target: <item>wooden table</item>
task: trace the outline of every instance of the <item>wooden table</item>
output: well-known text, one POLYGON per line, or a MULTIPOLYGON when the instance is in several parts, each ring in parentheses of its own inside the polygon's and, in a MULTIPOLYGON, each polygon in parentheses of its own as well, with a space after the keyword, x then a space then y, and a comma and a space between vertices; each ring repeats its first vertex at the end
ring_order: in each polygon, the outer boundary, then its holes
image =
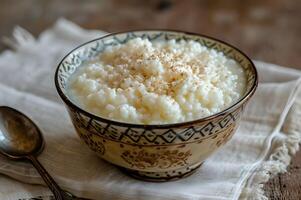
MULTIPOLYGON (((301 2, 290 0, 247 0, 243 1, 237 0, 229 0, 225 1, 219 0, 177 0, 139 0, 118 1, 92 0, 87 1, 75 0, 60 1, 56 0, 29 0, 25 1, 11 0, 0 0, 0 37, 10 35, 15 25, 19 25, 28 30, 36 36, 51 25, 61 16, 71 20, 85 28, 92 29, 101 29, 109 32, 141 28, 170 28, 206 34, 222 39, 240 48, 252 58, 285 66, 301 69, 301 44, 300 40, 301 32, 301 2)), ((276 176, 265 185, 266 194, 272 199, 282 199, 301 200, 301 151, 294 158, 288 169, 288 173, 276 176)), ((4 45, 0 43, 0 50, 6 49, 4 45)))

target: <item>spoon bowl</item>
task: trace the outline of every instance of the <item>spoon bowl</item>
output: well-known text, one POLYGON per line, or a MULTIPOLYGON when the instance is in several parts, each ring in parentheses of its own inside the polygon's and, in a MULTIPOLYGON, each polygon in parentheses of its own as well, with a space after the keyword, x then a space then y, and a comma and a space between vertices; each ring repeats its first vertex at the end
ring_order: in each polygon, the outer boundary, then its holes
POLYGON ((30 154, 33 155, 38 155, 43 149, 44 145, 44 141, 41 132, 38 127, 34 124, 32 120, 20 112, 10 107, 2 106, 0 109, 0 152, 4 155, 10 158, 15 159, 24 159, 24 157, 30 154))
POLYGON ((53 192, 55 200, 64 200, 79 199, 83 200, 86 198, 81 198, 77 197, 70 193, 61 189, 37 159, 36 156, 42 152, 44 146, 44 142, 41 131, 39 129, 35 124, 35 123, 22 113, 12 108, 5 106, 0 106, 0 153, 10 159, 26 159, 32 163, 39 173, 49 188, 53 192))

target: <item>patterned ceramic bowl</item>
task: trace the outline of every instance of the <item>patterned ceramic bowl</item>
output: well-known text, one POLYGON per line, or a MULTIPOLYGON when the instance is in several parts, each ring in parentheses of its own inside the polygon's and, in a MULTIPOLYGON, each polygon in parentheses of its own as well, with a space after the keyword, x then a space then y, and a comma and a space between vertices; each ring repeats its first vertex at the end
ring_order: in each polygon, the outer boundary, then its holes
POLYGON ((180 178, 189 175, 199 167, 204 161, 209 156, 231 138, 235 131, 239 123, 244 107, 255 91, 257 86, 257 73, 254 64, 246 55, 236 48, 224 42, 205 36, 196 34, 164 30, 144 30, 140 31, 126 32, 107 35, 103 37, 86 43, 73 50, 62 60, 57 69, 55 76, 55 82, 58 93, 67 106, 70 116, 80 138, 94 151, 102 158, 118 166, 131 175, 145 180, 158 181, 165 181, 180 178), (194 40, 208 47, 221 51, 227 56, 237 61, 243 68, 247 77, 247 88, 242 98, 232 106, 220 112, 205 118, 179 123, 159 125, 144 125, 125 123, 112 120, 96 116, 80 107, 68 97, 67 85, 68 79, 81 63, 96 56, 100 53, 108 46, 120 43, 124 43, 129 40, 138 37, 147 38, 151 41, 175 39, 194 40))

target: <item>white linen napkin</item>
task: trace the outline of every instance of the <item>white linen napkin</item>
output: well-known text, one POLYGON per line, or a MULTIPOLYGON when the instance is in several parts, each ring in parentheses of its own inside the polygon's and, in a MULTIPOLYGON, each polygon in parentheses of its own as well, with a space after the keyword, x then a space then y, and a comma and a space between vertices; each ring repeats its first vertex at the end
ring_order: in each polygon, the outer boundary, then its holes
MULTIPOLYGON (((166 200, 173 199, 266 199, 262 187, 264 182, 268 181, 270 176, 285 171, 291 156, 298 150, 301 139, 301 95, 297 95, 300 84, 301 71, 281 67, 261 62, 255 63, 259 72, 260 82, 258 90, 246 109, 244 117, 238 130, 230 142, 209 158, 197 172, 189 177, 177 181, 164 183, 153 183, 136 180, 122 173, 112 165, 100 159, 82 143, 76 134, 65 109, 54 88, 54 72, 57 65, 65 54, 78 45, 93 38, 100 37, 105 32, 84 30, 67 20, 61 19, 50 29, 42 33, 38 39, 34 39, 25 29, 16 28, 14 34, 14 41, 5 39, 16 51, 4 51, 0 56, 0 105, 7 105, 15 108, 23 112, 34 120, 41 129, 46 141, 46 148, 38 158, 62 188, 82 197, 97 199, 120 199, 124 200, 135 199, 162 199, 166 200)), ((40 196, 49 197, 52 193, 45 187, 42 179, 33 167, 29 163, 11 161, 4 158, 0 158, 0 183, 0 199, 23 199, 40 196)))

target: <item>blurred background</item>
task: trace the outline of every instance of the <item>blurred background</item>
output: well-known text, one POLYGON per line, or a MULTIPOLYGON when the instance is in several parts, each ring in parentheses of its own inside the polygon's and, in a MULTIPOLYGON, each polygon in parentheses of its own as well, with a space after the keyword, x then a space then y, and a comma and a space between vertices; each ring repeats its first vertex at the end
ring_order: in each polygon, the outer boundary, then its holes
MULTIPOLYGON (((0 37, 6 36, 10 35, 15 25, 19 25, 35 35, 36 37, 42 31, 53 24, 58 18, 63 17, 68 19, 76 23, 85 28, 94 29, 100 29, 110 32, 141 28, 166 28, 182 30, 205 34, 221 39, 238 47, 254 59, 260 60, 277 64, 301 69, 301 44, 300 40, 301 32, 301 1, 295 0, 206 0, 102 0, 26 0, 0 0, 0 37)), ((6 47, 0 43, 0 51, 6 47)))

